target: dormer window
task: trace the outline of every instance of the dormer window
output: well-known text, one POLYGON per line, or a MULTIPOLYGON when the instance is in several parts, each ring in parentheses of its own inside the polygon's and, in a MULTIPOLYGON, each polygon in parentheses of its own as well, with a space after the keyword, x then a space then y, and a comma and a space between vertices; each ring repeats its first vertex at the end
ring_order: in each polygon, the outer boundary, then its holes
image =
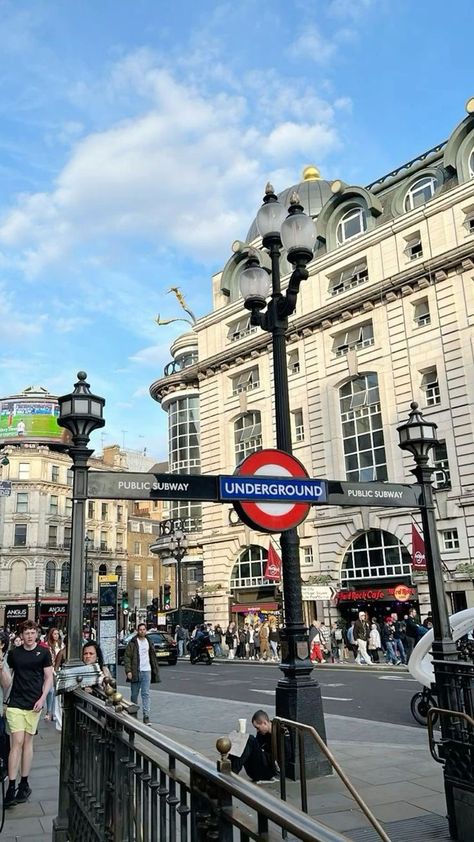
POLYGON ((337 226, 336 235, 338 245, 341 245, 365 232, 367 228, 366 215, 364 209, 360 207, 356 207, 346 212, 341 218, 337 226))
POLYGON ((435 177, 431 176, 426 176, 414 182, 409 189, 405 197, 404 208, 406 212, 410 211, 426 203, 434 194, 437 184, 435 177))
POLYGON ((329 291, 332 296, 337 295, 368 281, 368 273, 367 262, 363 261, 346 268, 336 274, 332 277, 329 291))

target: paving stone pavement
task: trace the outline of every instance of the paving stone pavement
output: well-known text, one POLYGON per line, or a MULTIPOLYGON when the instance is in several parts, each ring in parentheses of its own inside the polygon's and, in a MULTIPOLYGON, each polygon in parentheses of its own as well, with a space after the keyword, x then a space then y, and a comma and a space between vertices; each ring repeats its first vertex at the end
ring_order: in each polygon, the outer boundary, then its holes
MULTIPOLYGON (((389 832, 392 842, 402 842, 409 838, 415 842, 443 842, 448 838, 441 767, 429 755, 426 732, 419 728, 393 725, 328 714, 326 720, 328 744, 356 788, 389 832)), ((237 718, 247 717, 249 724, 256 705, 152 690, 152 726, 179 742, 217 760, 216 739, 235 730, 237 718)), ((35 743, 35 753, 30 782, 33 792, 28 802, 9 809, 0 842, 51 842, 52 821, 57 812, 60 737, 51 723, 42 722, 35 743)), ((340 831, 356 842, 375 842, 378 838, 340 780, 335 775, 309 782, 309 812, 329 826, 340 831)), ((299 784, 287 781, 287 798, 299 806, 299 784)), ((265 788, 279 795, 278 784, 265 788)), ((275 712, 268 706, 270 715, 275 712)))

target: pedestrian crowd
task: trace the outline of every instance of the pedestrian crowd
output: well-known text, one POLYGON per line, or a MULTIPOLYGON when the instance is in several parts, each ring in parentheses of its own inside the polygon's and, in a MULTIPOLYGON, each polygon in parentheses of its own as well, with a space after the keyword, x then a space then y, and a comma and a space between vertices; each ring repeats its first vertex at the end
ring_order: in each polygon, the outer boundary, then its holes
MULTIPOLYGON (((219 624, 204 624, 216 657, 226 657, 230 660, 236 659, 280 662, 280 641, 279 624, 275 616, 265 620, 238 624, 234 622, 229 623, 225 631, 219 624)), ((175 629, 174 635, 178 648, 178 657, 184 657, 189 648, 189 643, 199 631, 198 626, 189 633, 183 626, 177 625, 175 629)))

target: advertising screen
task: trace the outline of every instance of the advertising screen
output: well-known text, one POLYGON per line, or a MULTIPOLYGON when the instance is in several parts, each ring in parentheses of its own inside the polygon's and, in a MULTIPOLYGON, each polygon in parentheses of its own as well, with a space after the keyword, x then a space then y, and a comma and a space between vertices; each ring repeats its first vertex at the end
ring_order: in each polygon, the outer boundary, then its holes
POLYGON ((0 401, 0 441, 28 439, 63 439, 65 431, 56 424, 59 413, 58 402, 51 400, 36 401, 20 399, 9 399, 0 401))

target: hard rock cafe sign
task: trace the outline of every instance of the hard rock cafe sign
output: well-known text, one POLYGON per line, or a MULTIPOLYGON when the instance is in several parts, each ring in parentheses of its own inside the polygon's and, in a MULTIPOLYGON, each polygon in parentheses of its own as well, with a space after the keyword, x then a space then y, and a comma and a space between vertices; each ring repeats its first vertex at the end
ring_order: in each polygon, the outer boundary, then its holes
POLYGON ((393 586, 380 588, 374 587, 365 589, 349 590, 342 590, 337 593, 336 598, 339 603, 345 602, 356 601, 365 602, 390 601, 406 602, 412 599, 417 599, 417 589, 401 583, 393 586))

